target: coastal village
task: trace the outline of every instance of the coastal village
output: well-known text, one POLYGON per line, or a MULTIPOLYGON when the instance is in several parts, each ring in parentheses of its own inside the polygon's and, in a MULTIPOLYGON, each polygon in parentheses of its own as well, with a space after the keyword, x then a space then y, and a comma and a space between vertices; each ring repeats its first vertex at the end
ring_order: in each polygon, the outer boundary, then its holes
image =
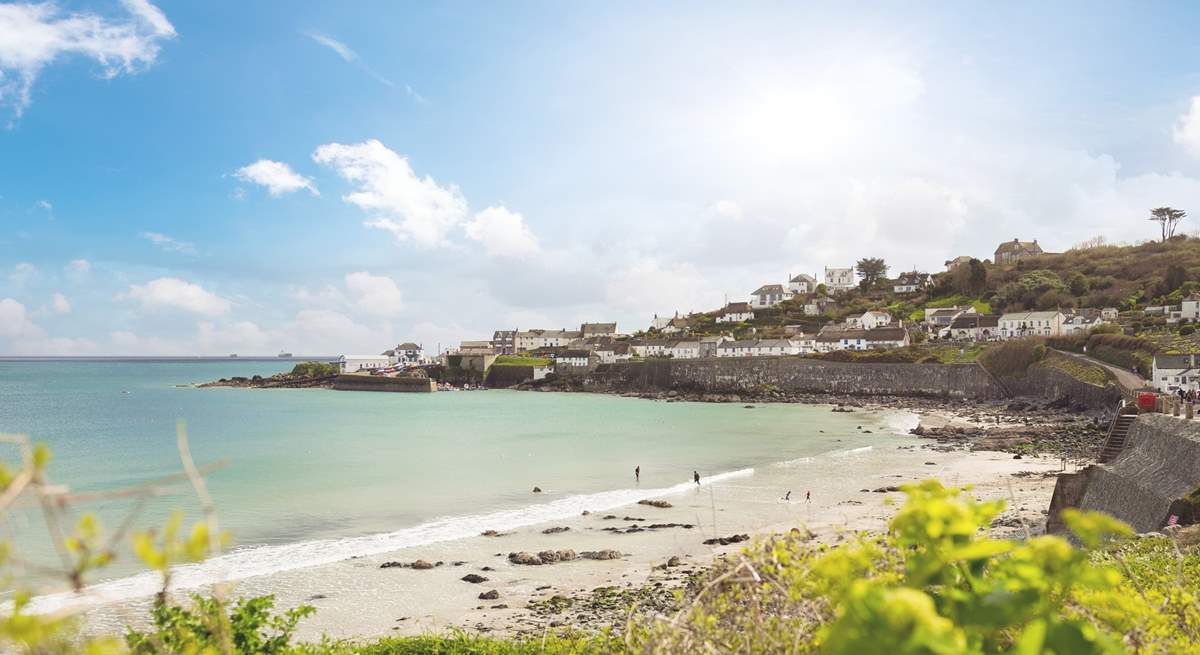
MULTIPOLYGON (((475 371, 479 387, 492 367, 521 366, 530 380, 592 373, 602 366, 624 362, 718 358, 791 357, 833 358, 848 361, 879 359, 887 353, 960 362, 993 343, 1037 337, 1042 339, 1085 338, 1093 334, 1131 335, 1149 325, 1164 334, 1189 335, 1200 320, 1200 288, 1180 278, 1174 288, 1119 290, 1111 294, 1097 293, 1100 286, 1120 287, 1102 276, 1094 283, 1077 272, 1064 277, 1046 268, 1056 260, 1089 256, 1089 250, 1121 248, 1094 241, 1065 253, 1047 253, 1036 240, 1013 239, 999 243, 989 259, 963 255, 946 261, 944 271, 910 270, 888 277, 889 266, 880 258, 864 258, 853 266, 826 266, 821 274, 787 274, 784 281, 763 283, 744 298, 707 311, 674 312, 650 317, 646 325, 622 332, 616 322, 586 322, 575 328, 497 328, 488 339, 462 341, 458 346, 433 353, 417 342, 404 342, 376 355, 342 355, 338 360, 339 373, 405 377, 419 370, 450 367, 475 371)), ((1191 352, 1154 352, 1140 372, 1162 392, 1200 388, 1200 371, 1191 352)), ((1138 372, 1138 366, 1122 359, 1112 363, 1138 372)), ((1170 285, 1173 271, 1166 271, 1158 285, 1170 285)))

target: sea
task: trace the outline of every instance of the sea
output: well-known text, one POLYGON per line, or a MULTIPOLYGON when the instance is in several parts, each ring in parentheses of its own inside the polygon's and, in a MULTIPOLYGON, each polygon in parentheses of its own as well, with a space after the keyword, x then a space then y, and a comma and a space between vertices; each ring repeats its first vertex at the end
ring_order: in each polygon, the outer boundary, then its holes
MULTIPOLYGON (((504 531, 629 505, 645 498, 668 496, 694 488, 693 474, 699 472, 703 485, 734 484, 767 467, 794 477, 797 490, 819 479, 843 478, 860 466, 883 467, 883 449, 874 463, 863 461, 887 437, 889 449, 916 420, 910 414, 871 419, 867 430, 862 415, 831 412, 828 406, 785 404, 722 404, 650 401, 609 395, 488 390, 415 394, 296 389, 197 388, 196 384, 233 376, 269 375, 290 369, 294 361, 168 360, 0 360, 0 433, 27 435, 53 450, 48 480, 78 493, 135 487, 182 472, 176 439, 177 425, 186 430, 192 456, 199 467, 224 463, 205 477, 221 527, 232 539, 222 555, 202 564, 181 567, 174 578, 177 588, 196 588, 221 580, 243 580, 415 547, 466 539, 486 530, 504 531)), ((9 516, 6 529, 45 595, 43 608, 52 610, 63 586, 33 573, 58 561, 39 510, 28 505, 9 516)), ((116 563, 91 578, 98 598, 114 601, 150 596, 158 584, 124 547, 116 563)), ((187 483, 175 483, 140 506, 134 525, 160 528, 174 512, 182 512, 187 523, 201 517, 198 497, 187 483)), ((118 528, 138 501, 123 497, 72 509, 95 512, 109 531, 118 528)), ((0 444, 0 458, 14 463, 18 452, 9 444, 0 444)))

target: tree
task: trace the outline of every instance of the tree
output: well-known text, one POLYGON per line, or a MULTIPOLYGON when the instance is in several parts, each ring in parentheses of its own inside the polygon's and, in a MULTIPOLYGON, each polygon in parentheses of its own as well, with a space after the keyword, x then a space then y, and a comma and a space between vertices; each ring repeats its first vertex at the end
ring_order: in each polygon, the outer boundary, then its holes
POLYGON ((1079 272, 1075 272, 1070 277, 1068 281, 1069 289, 1072 295, 1079 297, 1085 295, 1091 289, 1090 281, 1086 276, 1079 272))
POLYGON ((1148 220, 1160 223, 1161 236, 1162 242, 1174 236, 1178 223, 1184 219, 1187 215, 1186 211, 1176 209, 1169 207, 1161 207, 1150 210, 1151 215, 1148 220))
POLYGON ((863 258, 858 261, 856 265, 856 272, 861 279, 860 284, 861 288, 866 289, 874 287, 886 274, 889 268, 882 258, 863 258))
POLYGON ((1163 282, 1162 290, 1162 295, 1166 295, 1177 289, 1181 288, 1186 280, 1186 271, 1182 266, 1171 264, 1167 266, 1163 282))
POLYGON ((987 290, 987 271, 983 264, 980 260, 973 258, 968 263, 956 267, 951 274, 955 291, 961 294, 972 296, 978 296, 987 290))

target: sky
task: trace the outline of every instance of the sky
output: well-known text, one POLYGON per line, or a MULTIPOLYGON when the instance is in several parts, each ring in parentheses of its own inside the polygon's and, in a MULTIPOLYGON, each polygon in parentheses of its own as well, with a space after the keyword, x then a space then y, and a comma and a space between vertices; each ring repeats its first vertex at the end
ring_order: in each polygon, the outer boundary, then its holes
POLYGON ((186 2, 182 0, 0 3, 0 355, 208 355, 376 353, 409 339, 433 350, 507 329, 576 327, 583 321, 617 321, 624 332, 646 327, 654 314, 710 310, 793 275, 882 256, 893 270, 939 271, 954 256, 990 257, 998 242, 1020 237, 1057 252, 1096 236, 1127 243, 1155 236, 1148 209, 1165 204, 1197 212, 1181 229, 1200 230, 1200 44, 1190 32, 1200 10, 1187 3, 615 2, 186 2))

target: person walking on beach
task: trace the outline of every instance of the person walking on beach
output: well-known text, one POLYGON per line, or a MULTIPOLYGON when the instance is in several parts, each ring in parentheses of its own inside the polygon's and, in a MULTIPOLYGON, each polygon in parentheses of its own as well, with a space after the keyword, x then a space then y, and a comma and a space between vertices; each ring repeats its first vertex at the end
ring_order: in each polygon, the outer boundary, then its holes
POLYGON ((635 481, 639 481, 640 483, 640 465, 639 465, 635 467, 635 481))
POLYGON ((791 492, 789 489, 783 499, 786 502, 790 502, 790 498, 791 492))
POLYGON ((695 484, 700 485, 700 474, 696 471, 694 469, 693 474, 695 484))
POLYGON ((811 490, 806 490, 806 503, 811 502, 811 490))

